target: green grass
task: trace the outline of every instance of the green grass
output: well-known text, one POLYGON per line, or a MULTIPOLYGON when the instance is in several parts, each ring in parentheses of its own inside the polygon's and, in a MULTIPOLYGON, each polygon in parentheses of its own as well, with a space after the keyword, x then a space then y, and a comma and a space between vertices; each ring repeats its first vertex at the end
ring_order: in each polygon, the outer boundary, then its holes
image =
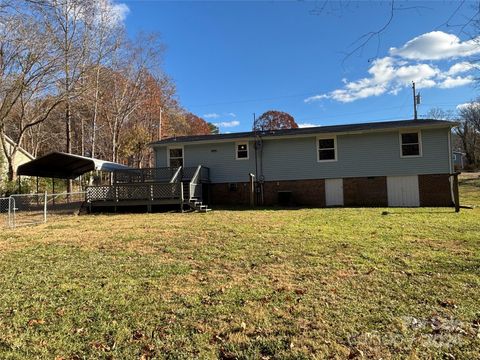
MULTIPOLYGON (((157 214, 105 215, 70 217, 40 226, 2 231, 0 235, 0 359, 130 359, 167 358, 171 359, 212 358, 235 359, 370 358, 447 358, 472 359, 480 357, 480 208, 455 213, 450 208, 377 209, 331 209, 216 211, 206 214, 157 214)), ((462 203, 480 205, 479 179, 463 179, 461 191, 462 203)))

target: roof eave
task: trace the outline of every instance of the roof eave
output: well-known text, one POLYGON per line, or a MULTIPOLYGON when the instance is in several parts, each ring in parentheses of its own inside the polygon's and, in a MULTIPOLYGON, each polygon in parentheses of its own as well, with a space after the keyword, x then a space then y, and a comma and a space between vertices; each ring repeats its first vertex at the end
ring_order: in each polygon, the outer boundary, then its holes
MULTIPOLYGON (((320 135, 348 135, 383 132, 424 128, 431 128, 435 129, 442 128, 452 128, 458 126, 459 122, 443 122, 435 124, 422 124, 421 122, 405 126, 390 127, 374 129, 367 129, 344 131, 326 131, 328 132, 320 131, 323 127, 318 127, 319 132, 312 132, 300 134, 280 134, 282 135, 270 134, 264 135, 261 137, 265 140, 289 138, 297 138, 314 137, 320 135)), ((256 138, 253 134, 248 136, 244 136, 224 138, 206 139, 179 141, 168 141, 168 139, 151 143, 148 145, 153 148, 167 146, 181 146, 191 144, 200 144, 217 143, 253 140, 256 138)), ((245 133, 238 133, 242 135, 245 133)))

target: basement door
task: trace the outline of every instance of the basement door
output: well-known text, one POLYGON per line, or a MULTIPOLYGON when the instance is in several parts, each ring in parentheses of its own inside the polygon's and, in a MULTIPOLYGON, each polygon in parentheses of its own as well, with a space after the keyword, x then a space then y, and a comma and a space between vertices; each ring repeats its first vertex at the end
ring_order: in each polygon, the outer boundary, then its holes
POLYGON ((419 197, 419 193, 418 176, 395 176, 387 177, 388 206, 399 207, 418 207, 420 204, 419 197))
POLYGON ((343 179, 339 179, 325 179, 325 190, 326 202, 326 206, 344 206, 343 183, 343 179))

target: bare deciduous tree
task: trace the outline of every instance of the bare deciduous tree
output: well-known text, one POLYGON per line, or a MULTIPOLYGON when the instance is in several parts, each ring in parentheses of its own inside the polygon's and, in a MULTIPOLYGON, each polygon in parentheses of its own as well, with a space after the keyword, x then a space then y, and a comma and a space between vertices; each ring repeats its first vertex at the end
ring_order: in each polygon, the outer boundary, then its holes
POLYGON ((469 105, 462 107, 459 111, 459 126, 454 130, 461 140, 467 161, 472 167, 477 168, 480 166, 480 106, 478 102, 474 102, 469 105))
POLYGON ((63 97, 58 95, 56 91, 56 86, 58 70, 58 55, 43 44, 46 32, 44 27, 28 12, 19 12, 17 8, 13 11, 2 13, 1 23, 2 31, 0 37, 0 135, 4 156, 8 164, 8 180, 16 179, 15 157, 26 130, 41 123, 47 118, 51 111, 63 101, 63 97), (7 146, 5 136, 7 129, 13 130, 15 145, 7 146))

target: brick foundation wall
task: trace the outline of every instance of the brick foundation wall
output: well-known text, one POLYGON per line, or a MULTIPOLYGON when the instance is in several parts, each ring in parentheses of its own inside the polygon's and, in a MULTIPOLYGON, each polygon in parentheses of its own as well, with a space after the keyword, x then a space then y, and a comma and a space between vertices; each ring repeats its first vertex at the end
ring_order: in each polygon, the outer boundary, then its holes
POLYGON ((312 180, 277 181, 265 182, 264 187, 264 199, 265 205, 277 205, 279 202, 279 191, 286 191, 291 193, 290 205, 295 206, 302 206, 325 207, 325 183, 324 179, 316 179, 312 180))
MULTIPOLYGON (((313 180, 270 181, 264 182, 264 202, 266 206, 279 205, 279 191, 292 192, 289 205, 297 206, 325 207, 325 179, 315 179, 313 180)), ((388 207, 387 177, 380 176, 378 177, 343 178, 344 206, 349 207, 359 206, 370 207, 388 207)), ((433 175, 419 175, 420 206, 452 206, 450 186, 448 174, 437 174, 433 175)), ((250 205, 250 191, 248 182, 235 183, 233 189, 229 183, 209 184, 209 205, 250 205)))
POLYGON ((243 183, 235 183, 237 189, 231 189, 229 183, 221 183, 209 184, 210 187, 209 192, 209 204, 216 205, 249 205, 250 201, 250 195, 249 182, 243 183))
POLYGON ((451 197, 451 191, 449 178, 449 174, 436 174, 434 175, 419 175, 418 178, 419 184, 420 202, 420 206, 431 207, 435 207, 454 206, 451 197))
POLYGON ((378 207, 388 206, 388 198, 386 177, 360 177, 356 178, 343 178, 344 200, 344 206, 355 206, 378 207))

